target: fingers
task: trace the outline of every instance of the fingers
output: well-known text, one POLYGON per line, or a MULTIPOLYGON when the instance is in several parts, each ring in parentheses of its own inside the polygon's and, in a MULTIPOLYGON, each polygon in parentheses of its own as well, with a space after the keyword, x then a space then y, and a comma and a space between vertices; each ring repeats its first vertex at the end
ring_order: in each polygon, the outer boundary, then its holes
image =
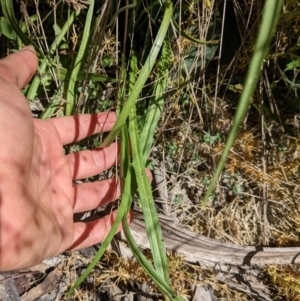
MULTIPOLYGON (((73 187, 74 191, 74 199, 73 212, 75 213, 82 212, 94 209, 105 205, 116 200, 116 199, 120 198, 121 194, 120 183, 119 179, 114 178, 112 179, 107 179, 102 181, 80 184, 78 184, 73 187)), ((146 173, 148 178, 151 183, 152 180, 152 174, 150 170, 146 169, 146 173)))
MULTIPOLYGON (((113 211, 111 214, 107 215, 101 219, 90 222, 85 223, 83 222, 79 222, 74 224, 74 236, 72 244, 69 250, 84 248, 95 244, 103 241, 106 237, 116 217, 117 211, 113 211)), ((130 212, 128 217, 131 222, 133 216, 131 212, 130 212)), ((121 223, 116 231, 119 232, 122 228, 121 223)))
POLYGON ((49 119, 45 121, 53 125, 56 129, 60 136, 62 144, 64 145, 78 141, 97 133, 106 132, 111 130, 116 120, 116 114, 113 112, 103 112, 105 113, 91 114, 87 114, 49 119))
POLYGON ((114 165, 118 161, 119 155, 119 148, 117 143, 112 143, 109 147, 105 148, 99 148, 91 150, 87 150, 74 153, 67 155, 66 158, 69 164, 73 178, 73 180, 81 179, 96 175, 108 169, 114 165))
POLYGON ((91 210, 96 208, 107 204, 119 198, 121 193, 120 192, 120 188, 119 181, 115 178, 113 179, 109 179, 101 181, 90 183, 79 184, 74 186, 75 196, 75 200, 73 209, 74 213, 76 213, 91 210))
POLYGON ((30 80, 35 73, 38 65, 38 61, 37 56, 33 47, 31 46, 27 46, 17 53, 12 54, 1 60, 0 61, 0 79, 1 79, 9 83, 17 85, 19 89, 22 89, 30 80))

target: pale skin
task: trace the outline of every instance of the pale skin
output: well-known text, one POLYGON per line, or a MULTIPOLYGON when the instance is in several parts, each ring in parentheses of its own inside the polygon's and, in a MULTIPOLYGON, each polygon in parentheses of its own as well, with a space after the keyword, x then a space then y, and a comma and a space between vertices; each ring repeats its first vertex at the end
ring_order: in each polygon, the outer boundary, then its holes
POLYGON ((33 48, 27 48, 0 60, 0 271, 21 269, 35 265, 44 259, 58 254, 64 251, 86 247, 102 241, 106 236, 114 220, 116 212, 109 214, 101 219, 86 223, 73 221, 73 214, 95 208, 115 200, 120 196, 119 182, 115 179, 74 185, 74 181, 99 174, 115 164, 118 156, 117 146, 115 143, 106 148, 81 151, 77 153, 64 155, 63 146, 83 139, 94 134, 111 130, 116 120, 116 116, 114 112, 55 118, 45 120, 33 119, 27 101, 20 91, 30 80, 36 71, 37 67, 37 58, 33 48))

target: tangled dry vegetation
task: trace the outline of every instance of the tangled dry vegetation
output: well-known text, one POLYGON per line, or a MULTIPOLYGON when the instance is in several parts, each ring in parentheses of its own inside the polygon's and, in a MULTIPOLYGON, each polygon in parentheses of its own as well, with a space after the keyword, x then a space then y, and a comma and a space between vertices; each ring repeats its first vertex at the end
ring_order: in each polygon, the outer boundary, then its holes
MULTIPOLYGON (((80 287, 76 291, 72 299, 77 301, 82 300, 94 300, 95 296, 108 300, 122 299, 122 294, 124 299, 136 300, 129 295, 138 296, 147 300, 164 300, 163 296, 158 292, 156 287, 139 264, 133 259, 125 259, 121 257, 114 251, 108 250, 103 258, 80 287)), ((211 288, 219 300, 255 300, 245 294, 238 291, 224 283, 218 280, 217 275, 213 270, 187 263, 183 257, 173 254, 168 256, 171 281, 172 287, 186 300, 190 299, 197 286, 203 285, 211 288)), ((60 266, 67 276, 65 281, 69 285, 76 280, 79 271, 90 263, 92 257, 86 256, 77 251, 67 255, 65 262, 60 266)), ((146 256, 151 260, 151 255, 145 251, 146 256)))
MULTIPOLYGON (((158 199, 159 210, 166 214, 174 213, 182 225, 190 230, 215 239, 245 245, 283 247, 300 245, 299 236, 300 210, 299 206, 300 144, 299 140, 300 126, 299 100, 297 96, 297 70, 283 71, 287 64, 291 62, 295 53, 294 44, 298 38, 299 20, 293 12, 298 10, 297 2, 285 0, 285 7, 288 12, 281 17, 267 61, 263 68, 262 76, 250 108, 241 128, 214 193, 205 209, 201 208, 201 203, 223 148, 232 123, 239 96, 243 88, 243 81, 253 49, 262 8, 259 1, 244 1, 227 2, 223 36, 223 50, 209 46, 198 45, 183 36, 172 42, 172 64, 165 107, 157 133, 152 155, 153 164, 162 169, 168 191, 168 198, 158 199), (230 39, 233 33, 237 35, 234 40, 230 39), (236 22, 232 22, 233 15, 236 22)), ((179 257, 169 256, 173 288, 188 299, 195 285, 209 284, 217 297, 226 300, 255 300, 249 296, 229 287, 218 280, 215 272, 201 267, 190 266, 179 257)), ((297 300, 299 293, 299 266, 269 266, 264 269, 263 276, 277 300, 297 300)), ((211 8, 190 0, 187 10, 183 12, 183 16, 188 15, 193 17, 183 21, 181 29, 192 35, 196 26, 198 37, 208 40, 217 38, 210 33, 211 24, 208 20, 214 20, 217 27, 219 20, 215 13, 216 7, 222 15, 224 2, 211 3, 211 8)), ((125 261, 116 257, 117 261, 108 265, 112 279, 126 283, 128 277, 141 284, 147 282, 143 272, 135 266, 135 262, 125 261)))
MULTIPOLYGON (((261 7, 258 1, 250 1, 228 2, 226 18, 232 16, 232 9, 237 22, 237 32, 232 21, 225 22, 223 37, 225 47, 232 43, 231 47, 226 48, 207 65, 203 65, 200 72, 195 64, 189 70, 191 81, 183 89, 173 87, 176 80, 176 71, 189 63, 184 59, 195 45, 183 38, 176 46, 173 53, 176 64, 173 67, 174 81, 170 81, 170 90, 175 89, 169 97, 157 135, 157 148, 160 150, 169 190, 169 202, 183 226, 206 236, 243 245, 270 246, 274 247, 299 246, 299 226, 300 216, 299 205, 300 145, 299 141, 300 125, 299 103, 297 85, 298 71, 283 71, 293 59, 295 52, 294 43, 298 40, 299 26, 299 18, 294 14, 298 7, 296 1, 285 1, 286 12, 281 17, 267 61, 263 68, 262 76, 250 108, 241 128, 214 193, 205 209, 201 208, 201 203, 221 153, 232 122, 238 99, 243 86, 243 80, 255 42, 257 27, 261 13, 261 7), (226 41, 235 31, 239 35, 239 39, 226 41), (181 52, 181 61, 177 56, 181 52)), ((274 282, 278 299, 281 294, 285 300, 297 300, 299 294, 298 265, 291 267, 267 267, 266 272, 274 282)), ((198 46, 196 61, 205 62, 204 46, 198 46)), ((209 24, 201 26, 200 37, 208 36, 209 24)), ((195 13, 195 20, 190 22, 200 22, 195 13)))
MULTIPOLYGON (((202 40, 222 40, 222 50, 216 45, 199 45, 182 36, 170 39, 172 54, 172 63, 165 106, 157 132, 151 159, 153 164, 162 170, 168 194, 158 201, 159 210, 166 214, 164 208, 177 217, 182 226, 211 238, 243 245, 270 246, 275 247, 300 246, 300 189, 299 185, 300 165, 300 102, 298 96, 298 61, 299 7, 297 0, 284 0, 285 11, 282 15, 267 59, 263 67, 261 78, 246 118, 241 128, 216 188, 207 206, 203 209, 201 203, 225 144, 232 122, 255 41, 262 10, 261 0, 199 1, 188 0, 179 11, 182 15, 181 29, 190 35, 202 40), (225 31, 221 32, 223 18, 225 31)), ((145 286, 154 299, 160 297, 143 271, 134 260, 125 260, 112 251, 108 252, 86 282, 77 292, 74 300, 92 300, 94 288, 117 283, 145 286)), ((169 255, 169 261, 172 284, 175 290, 188 299, 195 286, 205 284, 210 285, 215 295, 222 300, 254 300, 248 295, 231 288, 217 279, 215 272, 200 266, 190 265, 177 255, 169 255)), ((279 300, 298 300, 300 292, 299 265, 281 267, 273 266, 264 268, 265 281, 279 300)), ((118 58, 116 35, 109 29, 103 36, 101 49, 97 48, 98 54, 97 71, 110 76, 118 58)), ((82 104, 92 110, 107 110, 114 106, 114 84, 109 84, 101 103, 82 104)), ((59 55, 71 54, 76 50, 83 24, 77 22, 65 42, 75 47, 59 51, 59 55)), ((65 272, 74 270, 77 253, 72 253, 64 268, 65 272)), ((65 1, 81 10, 86 6, 85 1, 65 1)), ((37 28, 31 28, 31 22, 25 14, 29 30, 34 32, 37 28)), ((58 115, 64 104, 61 100, 55 114, 58 115)), ((57 90, 54 94, 57 98, 62 91, 57 90)), ((87 266, 90 259, 82 264, 87 266)), ((98 96, 99 91, 92 89, 98 96)))

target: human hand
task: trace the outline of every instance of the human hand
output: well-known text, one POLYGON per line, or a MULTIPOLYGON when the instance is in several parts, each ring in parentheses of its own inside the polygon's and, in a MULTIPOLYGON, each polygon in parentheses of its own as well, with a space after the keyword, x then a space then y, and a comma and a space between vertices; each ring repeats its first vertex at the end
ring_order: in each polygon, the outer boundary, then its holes
POLYGON ((0 61, 0 241, 0 270, 10 270, 28 267, 40 262, 44 259, 58 254, 65 250, 86 247, 102 241, 106 236, 114 220, 115 211, 101 219, 91 222, 73 222, 73 214, 98 207, 114 200, 120 196, 119 182, 115 179, 110 179, 98 182, 73 185, 73 181, 98 174, 114 165, 117 159, 117 144, 113 144, 105 149, 95 149, 82 151, 64 156, 63 146, 83 139, 94 134, 111 130, 116 118, 115 113, 104 113, 55 118, 46 120, 33 119, 27 101, 20 91, 29 81, 37 69, 37 58, 33 48, 27 48, 0 61))

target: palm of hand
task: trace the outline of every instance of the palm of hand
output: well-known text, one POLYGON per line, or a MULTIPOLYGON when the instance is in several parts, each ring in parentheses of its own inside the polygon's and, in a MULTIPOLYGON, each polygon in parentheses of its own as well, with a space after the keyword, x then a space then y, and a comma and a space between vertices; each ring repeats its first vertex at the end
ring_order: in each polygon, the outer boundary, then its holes
POLYGON ((55 118, 44 121, 40 120, 33 120, 26 100, 19 90, 28 82, 35 70, 37 64, 35 54, 30 51, 26 50, 10 56, 0 62, 0 162, 2 167, 0 171, 0 270, 15 269, 29 266, 39 262, 43 259, 57 254, 65 250, 91 245, 103 240, 113 221, 114 214, 90 223, 73 223, 73 213, 95 208, 119 197, 118 182, 114 179, 92 183, 73 185, 73 181, 98 174, 113 165, 116 161, 117 153, 115 144, 105 149, 88 150, 64 156, 63 145, 77 141, 96 133, 110 130, 115 122, 115 115, 111 113, 55 118), (21 70, 20 74, 16 74, 14 70, 21 70))

